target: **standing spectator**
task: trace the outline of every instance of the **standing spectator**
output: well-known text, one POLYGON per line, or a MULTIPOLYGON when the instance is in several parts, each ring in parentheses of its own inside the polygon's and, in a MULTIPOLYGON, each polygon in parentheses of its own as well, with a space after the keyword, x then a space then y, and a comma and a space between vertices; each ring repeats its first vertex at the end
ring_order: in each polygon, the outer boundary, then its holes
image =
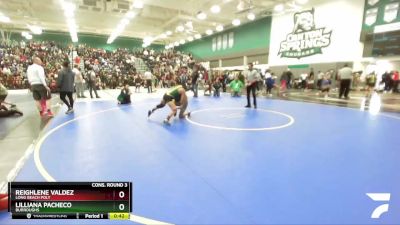
POLYGON ((317 78, 317 86, 318 90, 321 90, 321 83, 324 76, 324 73, 322 71, 318 71, 317 78))
POLYGON ((33 57, 33 64, 29 66, 27 70, 27 74, 28 80, 31 86, 31 90, 37 107, 40 112, 40 116, 43 116, 47 114, 47 116, 52 117, 54 116, 50 108, 50 104, 51 94, 50 89, 47 84, 45 78, 45 74, 41 59, 37 57, 33 57))
POLYGON ((144 74, 144 77, 146 81, 146 85, 148 89, 148 93, 152 93, 152 73, 150 71, 146 71, 144 74))
POLYGON ((245 76, 246 81, 247 99, 247 105, 244 107, 249 108, 251 108, 250 99, 250 92, 252 92, 253 98, 254 108, 257 108, 256 93, 256 89, 257 83, 260 79, 260 77, 259 73, 255 70, 253 68, 253 63, 249 63, 248 66, 248 71, 246 71, 245 76))
POLYGON ((307 77, 308 77, 307 73, 303 73, 300 75, 301 83, 301 87, 303 90, 304 92, 307 88, 307 77))
POLYGON ((74 73, 69 66, 69 62, 67 61, 63 63, 63 68, 58 74, 57 86, 59 87, 60 93, 60 99, 65 103, 68 108, 69 109, 66 111, 66 115, 67 114, 73 113, 74 109, 73 110, 74 102, 73 98, 74 84, 75 75, 74 73), (68 97, 69 101, 67 101, 66 96, 68 97))
POLYGON ((78 65, 76 64, 75 63, 73 71, 75 75, 75 83, 77 95, 77 98, 87 98, 84 95, 84 80, 82 74, 78 65))
POLYGON ((347 65, 349 64, 345 64, 343 68, 339 70, 338 74, 340 81, 339 99, 343 97, 343 94, 346 99, 349 99, 349 95, 351 82, 352 76, 352 69, 347 65))
POLYGON ((280 78, 280 86, 278 91, 278 95, 280 95, 282 93, 283 93, 282 95, 285 96, 284 92, 287 90, 287 86, 288 74, 288 70, 289 72, 290 70, 288 67, 287 71, 283 72, 280 78))
POLYGON ((390 74, 387 70, 382 76, 382 81, 383 81, 385 85, 384 86, 384 90, 385 92, 390 91, 391 87, 391 79, 392 79, 390 74))
POLYGON ((93 90, 96 96, 96 98, 100 98, 98 94, 96 88, 97 90, 96 85, 96 75, 94 71, 92 66, 89 67, 88 76, 88 81, 89 79, 88 83, 89 91, 91 98, 93 98, 92 91, 93 90))
POLYGON ((369 74, 366 77, 366 96, 367 98, 371 97, 371 94, 374 89, 376 84, 377 78, 376 74, 373 72, 369 74))
POLYGON ((140 93, 140 88, 142 84, 142 81, 140 77, 140 74, 136 74, 134 78, 135 89, 135 93, 140 93))
POLYGON ((398 71, 394 71, 393 74, 393 93, 397 93, 398 92, 399 78, 400 80, 399 73, 398 71))
POLYGON ((266 88, 266 92, 267 96, 272 97, 272 90, 275 84, 275 80, 273 78, 273 73, 272 75, 268 69, 265 77, 266 79, 265 78, 266 88))
POLYGON ((192 83, 192 90, 194 93, 194 97, 197 98, 198 96, 198 87, 199 71, 199 66, 197 65, 195 65, 193 70, 191 79, 192 83))
POLYGON ((288 69, 286 72, 287 80, 287 89, 291 89, 291 83, 293 75, 293 74, 289 68, 288 69))

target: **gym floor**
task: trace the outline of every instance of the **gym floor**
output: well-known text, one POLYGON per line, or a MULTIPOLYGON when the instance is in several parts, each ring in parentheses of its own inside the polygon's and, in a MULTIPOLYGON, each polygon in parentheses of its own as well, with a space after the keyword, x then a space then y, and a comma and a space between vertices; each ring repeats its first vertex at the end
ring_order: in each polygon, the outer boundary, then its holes
MULTIPOLYGON (((398 132, 400 125, 400 115, 395 113, 380 113, 370 106, 368 110, 275 99, 258 98, 258 109, 244 109, 245 98, 232 98, 224 93, 221 98, 203 97, 193 99, 190 94, 188 110, 192 111, 192 117, 183 120, 175 119, 170 127, 161 123, 169 112, 168 106, 156 112, 148 120, 146 111, 158 103, 160 98, 134 99, 132 105, 118 106, 115 101, 85 101, 76 103, 75 114, 65 115, 63 108, 44 130, 33 151, 16 177, 15 181, 133 181, 133 214, 130 221, 57 221, 58 224, 149 224, 159 222, 178 224, 397 224, 400 220, 400 174, 399 153, 400 140, 398 132), (390 193, 390 202, 380 202, 372 200, 366 193, 390 193), (389 211, 374 219, 370 216, 376 208, 384 203, 389 203, 389 211)), ((0 213, 0 224, 38 224, 38 221, 11 221, 9 213, 0 213)), ((54 224, 54 221, 45 220, 39 224, 54 224)))

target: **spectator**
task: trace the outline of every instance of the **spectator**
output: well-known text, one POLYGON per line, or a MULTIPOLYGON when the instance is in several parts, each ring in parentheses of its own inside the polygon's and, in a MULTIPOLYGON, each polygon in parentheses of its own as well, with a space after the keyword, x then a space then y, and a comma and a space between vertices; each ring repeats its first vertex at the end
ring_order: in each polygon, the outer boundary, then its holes
POLYGON ((152 93, 152 73, 150 71, 146 71, 144 74, 144 77, 146 81, 146 85, 148 90, 148 93, 152 93))
POLYGON ((230 82, 229 86, 232 92, 232 94, 231 92, 232 97, 240 97, 242 92, 242 89, 244 86, 243 82, 240 80, 239 79, 238 75, 234 80, 230 82))
POLYGON ((215 79, 214 83, 213 84, 214 93, 214 97, 220 97, 220 90, 222 86, 220 81, 219 79, 215 79))
POLYGON ((74 104, 73 96, 74 88, 74 83, 75 75, 74 73, 69 66, 69 62, 67 61, 63 63, 63 69, 59 72, 58 76, 57 85, 59 87, 60 93, 60 98, 68 108, 68 109, 65 114, 69 114, 74 112, 74 108, 73 110, 74 104), (67 95, 68 99, 67 101, 66 97, 67 95))
POLYGON ((375 73, 371 73, 366 76, 366 98, 371 97, 371 94, 375 87, 377 79, 377 77, 375 73))
POLYGON ((288 73, 290 70, 288 67, 287 71, 283 72, 280 79, 280 83, 281 83, 278 93, 278 95, 282 94, 284 96, 286 95, 284 94, 287 89, 287 82, 289 78, 288 77, 288 73))
POLYGON ((195 65, 192 73, 191 79, 192 83, 191 82, 192 86, 192 90, 194 94, 194 97, 197 98, 198 96, 198 80, 200 75, 199 74, 199 65, 195 65))
POLYGON ((338 77, 339 75, 340 82, 339 99, 343 97, 343 96, 347 99, 349 99, 350 88, 352 76, 352 69, 347 65, 349 64, 345 64, 343 68, 339 70, 338 77))
POLYGON ((118 104, 131 104, 131 92, 128 84, 126 83, 125 83, 123 88, 122 88, 119 96, 118 97, 118 104))
POLYGON ((324 75, 322 80, 321 83, 321 93, 324 94, 325 92, 324 99, 325 97, 325 101, 328 97, 330 89, 330 80, 329 80, 327 75, 324 75))
POLYGON ((393 93, 398 93, 399 80, 400 78, 399 76, 399 72, 398 71, 394 71, 393 74, 392 81, 393 79, 393 93))
POLYGON ((54 114, 51 111, 50 106, 51 92, 46 82, 44 68, 43 70, 41 58, 35 57, 33 59, 33 64, 28 67, 27 72, 28 79, 31 86, 31 90, 37 107, 40 112, 40 116, 46 115, 53 118, 54 114))
POLYGON ((275 85, 275 79, 273 78, 273 74, 270 73, 268 69, 268 72, 266 74, 266 94, 270 97, 272 97, 272 90, 275 85))
POLYGON ((84 80, 82 74, 80 70, 81 70, 76 63, 74 66, 74 69, 72 70, 75 75, 75 85, 77 94, 77 98, 86 98, 86 96, 84 94, 84 80))
POLYGON ((96 75, 93 69, 93 67, 89 67, 88 75, 88 79, 89 81, 88 80, 89 91, 91 98, 93 98, 92 91, 94 91, 96 98, 100 98, 97 92, 96 84, 97 80, 96 79, 96 75))

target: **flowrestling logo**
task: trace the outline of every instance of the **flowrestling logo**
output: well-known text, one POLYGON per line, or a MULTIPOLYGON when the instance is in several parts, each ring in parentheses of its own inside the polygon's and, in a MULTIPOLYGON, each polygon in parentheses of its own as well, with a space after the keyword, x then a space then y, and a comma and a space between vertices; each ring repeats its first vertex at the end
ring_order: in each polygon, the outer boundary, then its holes
POLYGON ((377 202, 381 202, 382 204, 375 208, 371 215, 371 218, 375 219, 379 219, 381 216, 383 214, 389 211, 389 203, 391 194, 389 193, 366 193, 366 195, 372 199, 372 200, 377 202))
POLYGON ((314 17, 314 7, 313 9, 304 11, 298 12, 294 14, 294 27, 293 32, 287 35, 286 40, 282 41, 280 45, 280 49, 278 55, 282 57, 291 58, 301 58, 311 56, 317 54, 322 54, 322 48, 328 47, 331 42, 331 37, 332 31, 326 33, 326 28, 316 28, 314 17))

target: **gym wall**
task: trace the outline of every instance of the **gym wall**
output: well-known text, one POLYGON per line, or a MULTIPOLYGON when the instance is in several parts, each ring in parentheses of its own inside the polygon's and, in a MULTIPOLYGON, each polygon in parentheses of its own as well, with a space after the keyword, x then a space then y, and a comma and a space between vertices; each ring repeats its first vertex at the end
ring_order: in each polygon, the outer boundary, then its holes
MULTIPOLYGON (((100 48, 105 49, 111 51, 120 48, 137 49, 141 49, 143 41, 140 39, 124 37, 119 37, 111 44, 106 44, 108 37, 109 36, 92 34, 78 33, 78 38, 79 42, 74 44, 85 44, 91 47, 96 48, 100 48)), ((61 32, 46 31, 39 35, 34 35, 32 40, 37 41, 54 41, 58 43, 63 43, 66 45, 73 44, 69 33, 61 32)), ((22 37, 20 32, 15 32, 11 34, 10 39, 19 41, 26 40, 22 37)), ((148 48, 152 48, 156 50, 163 50, 165 45, 159 45, 153 44, 148 48)))
MULTIPOLYGON (((191 52, 197 60, 206 61, 215 61, 227 59, 237 58, 253 54, 261 54, 268 55, 269 43, 270 43, 271 17, 266 17, 249 23, 220 32, 210 36, 204 37, 202 39, 191 42, 178 47, 178 50, 186 52, 191 52)), ((239 65, 243 65, 242 61, 239 65)))

